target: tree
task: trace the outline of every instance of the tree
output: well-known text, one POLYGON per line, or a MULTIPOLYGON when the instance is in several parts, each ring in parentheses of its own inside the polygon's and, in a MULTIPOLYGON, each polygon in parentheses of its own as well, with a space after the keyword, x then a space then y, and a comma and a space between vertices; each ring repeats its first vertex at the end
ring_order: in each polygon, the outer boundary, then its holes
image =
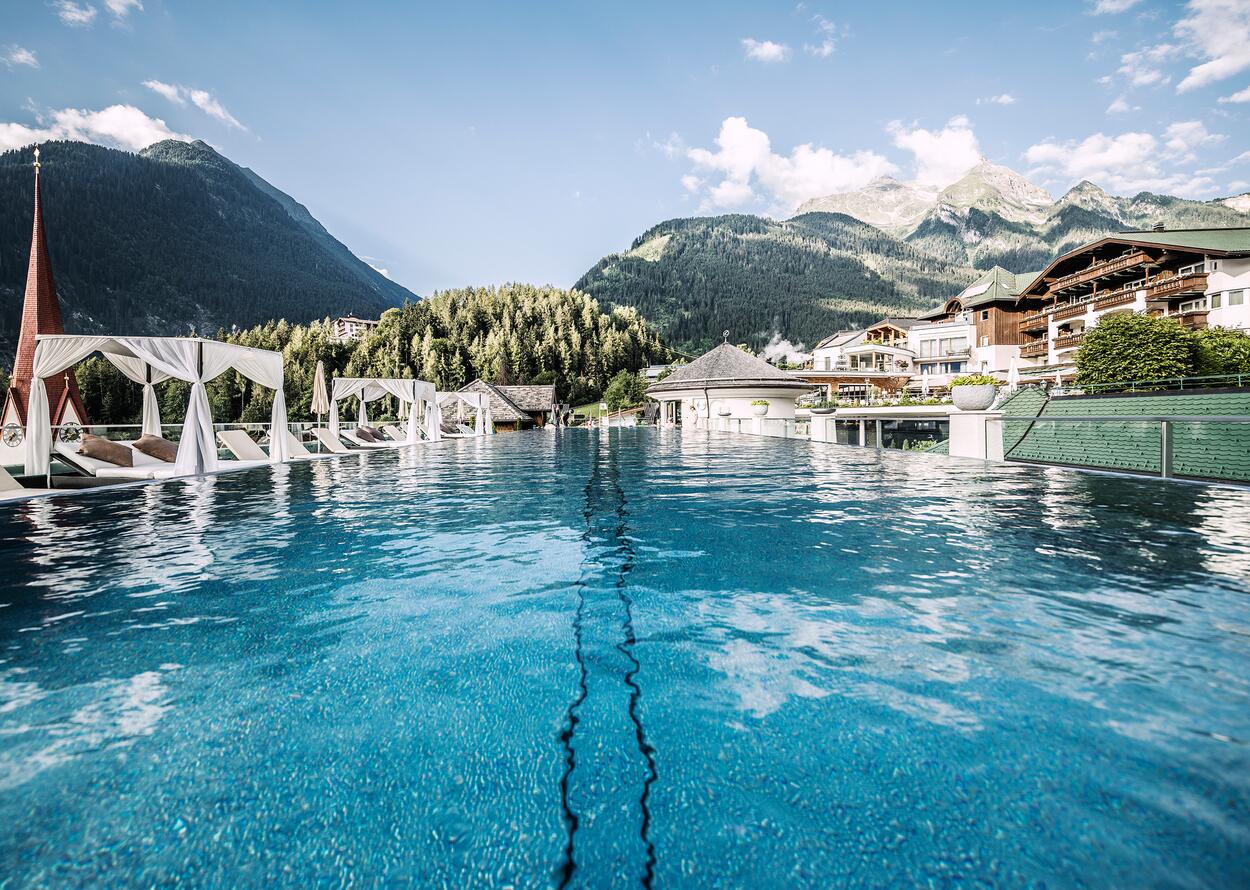
POLYGON ((1193 332, 1192 336, 1195 364, 1195 373, 1200 375, 1250 374, 1250 336, 1243 332, 1219 327, 1215 327, 1193 332))
POLYGON ((633 407, 641 404, 645 399, 645 381, 640 374, 622 369, 610 381, 604 392, 604 400, 611 411, 633 407))
POLYGON ((1108 384, 1188 376, 1194 372, 1193 341, 1185 328, 1172 318, 1128 313, 1103 316, 1095 327, 1087 333, 1077 353, 1078 385, 1108 384))

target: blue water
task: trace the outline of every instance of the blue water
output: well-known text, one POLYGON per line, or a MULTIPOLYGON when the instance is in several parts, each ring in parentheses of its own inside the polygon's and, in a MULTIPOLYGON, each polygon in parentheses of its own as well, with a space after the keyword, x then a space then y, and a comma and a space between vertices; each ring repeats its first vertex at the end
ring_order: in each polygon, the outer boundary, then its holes
POLYGON ((1250 492, 778 440, 640 430, 514 434, 0 508, 0 887, 197 886, 859 886, 1236 887, 1250 884, 1250 492))

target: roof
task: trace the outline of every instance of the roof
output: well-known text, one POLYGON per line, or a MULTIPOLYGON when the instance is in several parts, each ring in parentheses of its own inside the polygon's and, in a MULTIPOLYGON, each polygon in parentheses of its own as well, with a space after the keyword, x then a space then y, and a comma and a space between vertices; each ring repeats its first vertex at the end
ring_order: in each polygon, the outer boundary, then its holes
POLYGON ((864 329, 848 331, 840 331, 824 339, 817 344, 814 349, 828 348, 843 345, 850 340, 862 335, 867 331, 864 329))
POLYGON ((555 403, 555 389, 553 385, 528 385, 506 386, 487 383, 479 378, 461 388, 462 392, 468 391, 485 393, 489 396, 492 419, 498 422, 526 421, 531 419, 530 413, 551 411, 555 403))
MULTIPOLYGON (((43 220, 39 162, 36 148, 35 160, 33 228, 28 268, 15 363, 6 401, 11 402, 18 418, 25 424, 34 366, 34 357, 37 334, 63 334, 64 328, 48 250, 43 220)), ((79 419, 85 423, 87 419, 74 374, 69 372, 46 379, 45 384, 51 422, 55 425, 63 419, 66 406, 72 404, 79 419)))
POLYGON ((757 385, 791 387, 798 389, 811 389, 811 384, 799 380, 793 375, 781 370, 732 344, 722 343, 694 361, 680 367, 662 381, 652 385, 647 390, 648 394, 710 386, 738 386, 757 385))
POLYGON ((948 307, 953 300, 958 300, 963 309, 975 308, 997 302, 1014 302, 1021 292, 1039 276, 1039 272, 1013 273, 1000 266, 994 266, 962 291, 939 306, 921 316, 921 320, 930 321, 948 313, 948 307))
POLYGON ((497 385, 493 387, 501 392, 524 412, 538 412, 551 411, 556 401, 554 385, 524 385, 502 386, 497 385))
POLYGON ((922 319, 915 317, 890 317, 888 316, 868 326, 867 331, 885 325, 889 325, 904 330, 909 329, 922 321, 922 319))

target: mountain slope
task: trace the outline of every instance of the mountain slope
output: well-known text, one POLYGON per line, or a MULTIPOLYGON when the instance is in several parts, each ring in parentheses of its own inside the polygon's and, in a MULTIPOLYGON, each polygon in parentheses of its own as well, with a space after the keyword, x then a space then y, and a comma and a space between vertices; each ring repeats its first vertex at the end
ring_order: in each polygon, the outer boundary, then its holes
POLYGON ((1237 199, 1203 202, 1143 192, 1130 198, 1112 196, 1090 182, 1082 182, 1058 200, 1007 167, 983 161, 953 184, 936 193, 919 184, 877 181, 860 190, 809 200, 798 210, 837 209, 870 223, 882 226, 887 232, 949 262, 987 270, 997 264, 1010 269, 1040 268, 1055 256, 1088 241, 1122 230, 1148 228, 1159 221, 1173 227, 1245 226, 1250 217, 1237 199), (906 196, 906 213, 898 213, 900 195, 906 196))
POLYGON ((603 302, 632 307, 658 326, 666 340, 684 351, 698 352, 720 342, 722 330, 729 330, 731 341, 761 346, 777 333, 796 342, 812 344, 841 327, 869 322, 888 312, 911 314, 926 310, 970 282, 975 275, 969 268, 943 261, 847 215, 813 212, 782 222, 746 215, 677 219, 658 224, 634 241, 629 251, 604 257, 574 285, 603 302))
MULTIPOLYGON (((234 325, 242 327, 281 317, 298 322, 350 312, 371 316, 416 296, 373 270, 334 238, 297 202, 203 143, 165 141, 136 154, 81 143, 55 142, 42 146, 44 210, 51 255, 67 331, 184 334, 192 327, 205 332, 234 325)), ((30 240, 33 180, 30 151, 0 153, 0 201, 11 210, 0 219, 0 352, 11 354, 18 329, 30 240)))

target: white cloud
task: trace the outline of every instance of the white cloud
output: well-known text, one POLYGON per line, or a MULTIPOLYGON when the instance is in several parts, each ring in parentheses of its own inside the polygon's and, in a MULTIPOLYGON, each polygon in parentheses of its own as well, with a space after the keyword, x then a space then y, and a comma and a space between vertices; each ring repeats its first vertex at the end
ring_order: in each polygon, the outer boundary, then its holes
POLYGON ((146 80, 143 85, 167 99, 180 105, 186 105, 188 101, 213 118, 233 128, 243 130, 247 130, 212 94, 207 91, 176 84, 170 84, 154 80, 146 80))
POLYGON ((1186 163, 1196 159, 1195 150, 1221 143, 1226 137, 1222 135, 1210 133, 1201 121, 1186 121, 1171 124, 1166 129, 1164 135, 1164 150, 1168 158, 1178 163, 1186 163))
POLYGON ((98 13, 97 9, 88 3, 79 4, 70 0, 55 0, 53 7, 62 23, 74 27, 86 27, 92 25, 98 13))
POLYGON ((759 41, 753 38, 743 38, 741 42, 747 58, 753 60, 768 63, 784 62, 789 58, 791 51, 789 46, 771 41, 759 41))
POLYGON ((1095 32, 1091 37, 1092 44, 1098 45, 1101 44, 1118 36, 1118 31, 1111 29, 1106 29, 1095 32))
POLYGON ((1133 106, 1128 103, 1125 97, 1121 96, 1112 101, 1106 110, 1106 114, 1117 114, 1140 110, 1140 106, 1133 106))
POLYGON ((0 150, 6 150, 49 140, 71 140, 88 142, 137 151, 163 139, 191 141, 192 137, 171 131, 162 119, 150 117, 136 107, 128 105, 114 105, 97 111, 70 108, 58 110, 39 116, 34 127, 12 122, 0 122, 0 150))
MULTIPOLYGON (((1112 137, 1099 132, 1079 141, 1046 140, 1027 149, 1024 155, 1025 160, 1036 168, 1031 174, 1051 174, 1069 182, 1085 179, 1092 180, 1117 193, 1132 193, 1145 190, 1172 194, 1195 195, 1211 193, 1215 184, 1209 177, 1181 170, 1165 168, 1163 162, 1168 151, 1153 134, 1142 132, 1131 132, 1112 137)), ((1191 128, 1183 127, 1178 130, 1169 129, 1168 141, 1178 140, 1187 145, 1196 137, 1201 144, 1203 137, 1191 128)))
POLYGON ((983 98, 976 99, 976 105, 988 104, 1007 105, 1014 105, 1018 100, 1015 96, 1007 93, 997 95, 983 98))
POLYGON ((1246 189, 1250 189, 1250 181, 1244 180, 1236 180, 1228 183, 1228 189, 1233 192, 1238 192, 1246 189))
POLYGON ((24 66, 38 69, 39 64, 35 53, 28 49, 15 45, 6 46, 0 59, 7 67, 24 66))
MULTIPOLYGON (((791 213, 800 203, 814 197, 860 188, 878 177, 896 172, 895 166, 885 157, 869 150, 847 155, 837 154, 828 149, 805 144, 796 146, 787 157, 774 153, 767 133, 749 126, 745 118, 733 117, 724 120, 716 141, 717 150, 692 148, 686 153, 698 170, 718 174, 722 177, 705 192, 705 203, 707 207, 733 208, 768 199, 778 214, 791 213)), ((696 191, 705 185, 697 176, 683 177, 683 186, 689 191, 696 191)))
POLYGON ((1161 44, 1122 54, 1118 72, 1125 77, 1132 86, 1145 86, 1168 83, 1171 79, 1162 68, 1162 63, 1178 54, 1179 48, 1172 44, 1161 44))
POLYGON ((663 141, 656 140, 648 132, 647 137, 650 143, 652 149, 658 151, 670 159, 676 157, 684 155, 686 148, 685 142, 679 134, 675 132, 671 132, 663 141))
POLYGON ((897 120, 888 125, 887 130, 892 134, 894 145, 913 153, 916 165, 915 180, 926 184, 945 186, 954 182, 982 159, 978 141, 967 117, 960 115, 950 119, 941 131, 931 131, 913 125, 910 129, 897 120))
POLYGON ((1124 12, 1138 4, 1142 0, 1096 0, 1092 9, 1091 13, 1095 15, 1110 14, 1116 14, 1124 12))
POLYGON ((1250 86, 1229 96, 1221 97, 1218 100, 1219 103, 1245 103, 1250 102, 1250 86))
POLYGON ((117 21, 123 21, 134 10, 143 11, 143 6, 141 0, 104 0, 106 7, 117 21))
POLYGON ((812 17, 816 27, 818 42, 814 44, 804 44, 804 51, 818 58, 827 58, 833 55, 836 49, 838 35, 835 23, 818 14, 812 17))
POLYGON ((1187 8, 1187 15, 1176 24, 1173 30, 1193 54, 1206 61, 1192 68, 1176 89, 1179 93, 1214 83, 1250 68, 1250 0, 1191 0, 1187 8))
POLYGON ((704 181, 699 177, 693 174, 686 174, 681 177, 681 183, 684 189, 689 192, 698 192, 702 186, 704 181))

